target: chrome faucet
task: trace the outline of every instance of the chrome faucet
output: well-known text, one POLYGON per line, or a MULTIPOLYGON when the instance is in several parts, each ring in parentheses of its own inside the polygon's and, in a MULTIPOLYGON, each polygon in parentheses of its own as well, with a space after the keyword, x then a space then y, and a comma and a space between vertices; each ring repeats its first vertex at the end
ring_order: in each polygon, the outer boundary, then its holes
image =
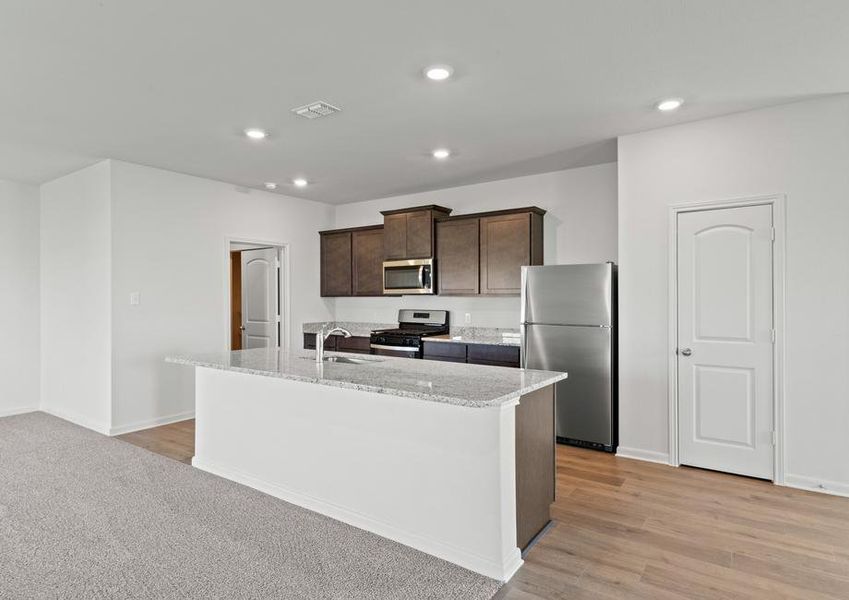
POLYGON ((336 327, 325 333, 324 328, 321 328, 316 337, 316 354, 315 361, 320 364, 322 364, 324 360, 324 343, 329 336, 340 332, 346 339, 353 335, 347 330, 340 327, 336 327))

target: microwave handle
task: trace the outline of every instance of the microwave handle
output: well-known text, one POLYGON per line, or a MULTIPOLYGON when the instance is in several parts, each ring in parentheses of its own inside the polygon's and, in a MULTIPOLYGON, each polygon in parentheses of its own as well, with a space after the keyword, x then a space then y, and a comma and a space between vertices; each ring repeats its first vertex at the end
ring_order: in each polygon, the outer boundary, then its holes
POLYGON ((424 287, 425 283, 424 278, 425 280, 425 265, 420 265, 418 271, 418 285, 419 289, 425 288, 424 287))

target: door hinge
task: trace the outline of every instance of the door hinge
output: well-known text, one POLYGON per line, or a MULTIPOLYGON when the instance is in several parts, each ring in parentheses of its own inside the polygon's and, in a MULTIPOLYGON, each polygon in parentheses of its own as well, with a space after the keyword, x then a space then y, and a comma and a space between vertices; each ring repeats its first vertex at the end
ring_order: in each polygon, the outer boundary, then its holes
POLYGON ((279 259, 275 259, 275 263, 274 267, 279 269, 281 266, 280 260, 279 259))
POLYGON ((773 241, 774 242, 776 238, 776 232, 775 227, 771 227, 770 229, 771 241, 773 241))
POLYGON ((771 342, 774 343, 776 342, 776 332, 774 328, 770 330, 771 342))
POLYGON ((773 446, 777 445, 777 433, 776 431, 772 431, 772 442, 773 446))
POLYGON ((278 314, 276 317, 276 321, 277 323, 281 323, 281 315, 278 314))

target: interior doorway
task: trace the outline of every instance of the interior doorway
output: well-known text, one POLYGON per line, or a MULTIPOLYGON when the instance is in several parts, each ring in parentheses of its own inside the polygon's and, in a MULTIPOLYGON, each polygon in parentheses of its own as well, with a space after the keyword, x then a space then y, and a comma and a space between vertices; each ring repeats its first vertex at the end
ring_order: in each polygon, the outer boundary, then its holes
POLYGON ((783 438, 782 382, 783 302, 783 205, 778 198, 762 198, 749 201, 673 207, 670 223, 671 235, 670 287, 672 363, 670 373, 670 462, 781 482, 784 478, 781 445, 783 438))
POLYGON ((279 347, 284 336, 284 275, 282 267, 285 247, 276 245, 231 241, 228 248, 229 256, 228 264, 230 285, 229 296, 229 346, 231 350, 279 347))

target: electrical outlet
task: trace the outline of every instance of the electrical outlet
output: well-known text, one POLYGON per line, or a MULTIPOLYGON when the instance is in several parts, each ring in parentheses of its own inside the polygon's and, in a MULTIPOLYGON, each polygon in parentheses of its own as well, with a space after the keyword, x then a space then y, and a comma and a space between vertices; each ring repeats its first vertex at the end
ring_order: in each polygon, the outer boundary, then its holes
POLYGON ((136 306, 140 304, 140 292, 136 291, 137 292, 131 292, 130 295, 130 305, 132 306, 136 306))
POLYGON ((470 324, 471 322, 471 313, 465 313, 464 322, 466 324, 470 324))

